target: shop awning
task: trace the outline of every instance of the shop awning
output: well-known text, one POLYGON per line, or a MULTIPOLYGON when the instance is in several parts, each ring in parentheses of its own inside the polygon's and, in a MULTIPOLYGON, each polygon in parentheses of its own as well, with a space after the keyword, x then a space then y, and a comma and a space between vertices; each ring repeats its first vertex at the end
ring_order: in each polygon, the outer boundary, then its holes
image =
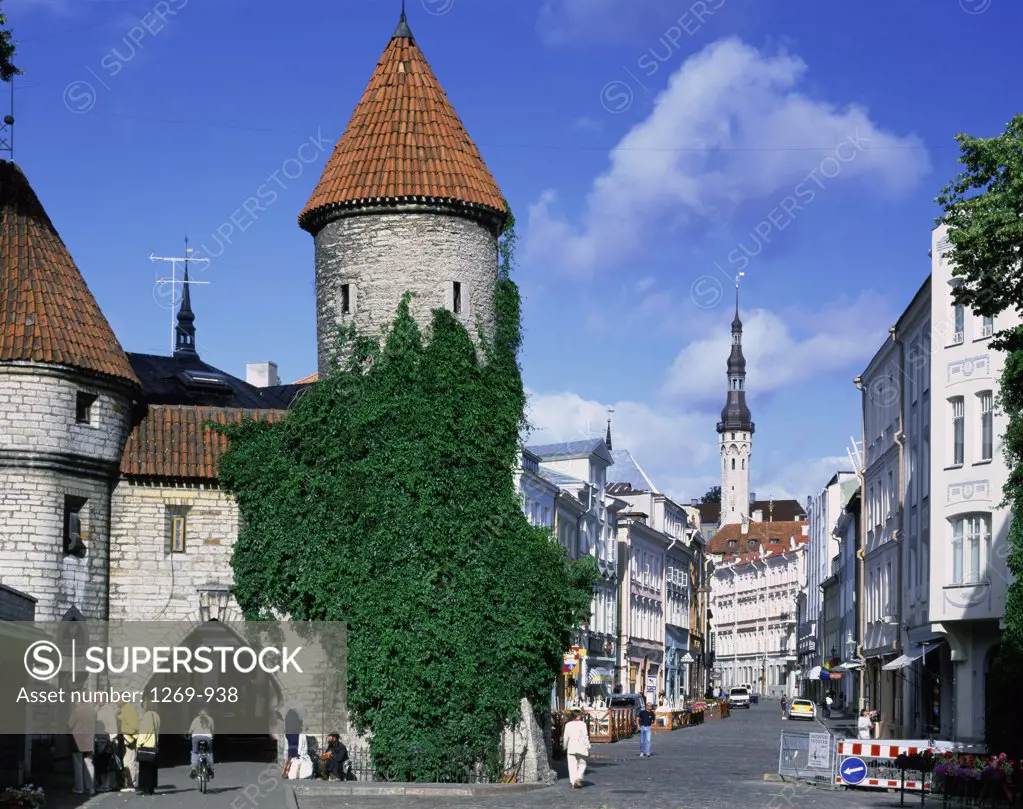
POLYGON ((863 663, 859 661, 847 661, 836 667, 837 669, 844 670, 848 671, 858 669, 863 667, 863 663))
POLYGON ((892 671, 895 670, 900 670, 910 665, 922 655, 918 655, 915 656, 903 655, 882 666, 882 670, 892 671))
POLYGON ((613 674, 609 669, 598 667, 593 667, 588 674, 588 680, 589 684, 613 683, 613 674))

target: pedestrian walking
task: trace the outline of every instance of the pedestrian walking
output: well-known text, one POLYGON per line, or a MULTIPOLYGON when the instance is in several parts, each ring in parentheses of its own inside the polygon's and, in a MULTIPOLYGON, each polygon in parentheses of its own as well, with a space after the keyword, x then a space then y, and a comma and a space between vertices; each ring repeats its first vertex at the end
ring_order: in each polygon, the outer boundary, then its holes
POLYGON ((587 724, 583 721, 579 712, 573 711, 570 715, 570 720, 564 727, 562 744, 567 756, 569 775, 569 779, 573 788, 582 788, 582 780, 586 770, 587 757, 590 752, 590 742, 587 724))
POLYGON ((150 699, 145 699, 142 704, 143 712, 139 722, 139 731, 137 751, 139 774, 137 794, 153 795, 158 785, 158 768, 160 717, 153 709, 150 699))
POLYGON ((787 710, 788 704, 787 697, 783 694, 781 698, 781 717, 783 720, 787 718, 787 710))
POLYGON ((654 712, 648 709, 650 707, 644 707, 639 714, 640 736, 640 757, 651 757, 651 747, 652 727, 656 717, 654 712))
POLYGON ((122 792, 130 792, 138 790, 138 777, 137 742, 139 726, 138 712, 134 704, 121 700, 117 719, 119 727, 122 745, 123 767, 123 783, 122 792))
POLYGON ((831 720, 831 715, 833 704, 833 699, 832 692, 829 691, 825 698, 825 719, 831 720))
POLYGON ((72 760, 74 783, 73 793, 78 794, 96 794, 95 781, 94 750, 97 720, 96 712, 90 703, 78 700, 68 722, 68 728, 72 736, 73 745, 72 760))

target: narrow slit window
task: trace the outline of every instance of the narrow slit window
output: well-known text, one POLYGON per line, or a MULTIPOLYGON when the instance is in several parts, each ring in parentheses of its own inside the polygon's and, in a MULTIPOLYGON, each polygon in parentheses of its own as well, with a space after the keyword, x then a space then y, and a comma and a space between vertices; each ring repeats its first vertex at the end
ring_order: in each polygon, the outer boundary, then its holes
POLYGON ((453 286, 452 309, 455 314, 462 314, 462 290, 460 282, 453 282, 453 286))
POLYGON ((351 307, 350 284, 343 284, 341 287, 341 314, 351 314, 351 307))
POLYGON ((185 553, 185 536, 186 520, 184 516, 174 516, 172 522, 171 551, 175 553, 185 553))

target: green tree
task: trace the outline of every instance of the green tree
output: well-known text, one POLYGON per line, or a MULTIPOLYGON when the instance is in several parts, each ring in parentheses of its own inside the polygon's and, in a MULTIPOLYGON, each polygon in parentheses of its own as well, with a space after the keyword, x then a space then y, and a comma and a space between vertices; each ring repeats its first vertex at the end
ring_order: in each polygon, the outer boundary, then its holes
MULTIPOLYGON (((956 137, 961 150, 960 163, 966 167, 936 198, 944 210, 937 223, 947 225, 950 248, 947 258, 953 265, 953 274, 962 280, 954 293, 956 302, 970 308, 977 315, 994 316, 1010 310, 1023 317, 1023 114, 1009 121, 1003 134, 989 138, 978 138, 962 134, 956 137)), ((1011 520, 1007 541, 1007 566, 1014 579, 1008 589, 1005 619, 1005 629, 989 682, 987 727, 989 745, 1023 754, 1019 727, 1023 726, 1023 711, 1016 695, 1019 671, 1023 669, 1023 522, 1011 520)), ((1004 440, 1004 455, 1008 470, 1003 502, 1015 515, 1023 511, 1023 328, 1013 327, 997 332, 991 347, 1005 352, 1005 366, 1000 382, 998 405, 1008 419, 1004 440)))
POLYGON ((23 73, 12 63, 16 48, 16 42, 12 39, 12 35, 7 26, 7 18, 0 7, 0 79, 6 82, 10 81, 14 76, 23 73))
POLYGON ((409 312, 409 293, 400 304, 395 323, 382 345, 346 334, 352 355, 346 366, 321 380, 279 424, 248 423, 228 430, 232 442, 221 466, 221 482, 236 498, 245 521, 234 552, 235 594, 247 618, 262 619, 279 610, 298 620, 345 621, 348 625, 348 691, 350 715, 359 730, 371 729, 373 764, 383 777, 399 780, 455 780, 481 761, 496 775, 500 730, 518 718, 523 695, 540 707, 547 700, 574 626, 587 618, 597 565, 590 559, 571 564, 548 530, 530 526, 522 513, 513 480, 526 401, 517 357, 521 341, 519 295, 509 276, 514 232, 502 239, 501 268, 496 295, 497 324, 480 362, 467 330, 448 311, 436 310, 427 341, 409 312))
POLYGON ((708 489, 706 493, 702 496, 701 501, 702 504, 711 503, 721 503, 721 486, 713 486, 708 489))

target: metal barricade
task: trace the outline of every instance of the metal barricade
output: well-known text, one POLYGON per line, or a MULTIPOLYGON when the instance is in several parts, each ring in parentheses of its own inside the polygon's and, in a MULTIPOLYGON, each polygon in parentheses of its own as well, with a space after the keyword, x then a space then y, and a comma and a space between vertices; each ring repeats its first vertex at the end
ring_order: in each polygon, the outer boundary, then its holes
POLYGON ((899 755, 911 755, 929 750, 936 753, 949 743, 924 740, 857 740, 843 739, 838 744, 837 754, 838 762, 835 778, 836 785, 870 789, 904 789, 910 791, 930 791, 932 787, 932 774, 907 771, 904 783, 903 773, 896 764, 899 755), (862 769, 857 765, 851 769, 852 778, 843 775, 842 763, 851 760, 862 762, 862 769))
POLYGON ((810 782, 822 787, 835 789, 838 756, 835 739, 826 729, 817 732, 782 730, 780 740, 778 774, 784 778, 810 782))

